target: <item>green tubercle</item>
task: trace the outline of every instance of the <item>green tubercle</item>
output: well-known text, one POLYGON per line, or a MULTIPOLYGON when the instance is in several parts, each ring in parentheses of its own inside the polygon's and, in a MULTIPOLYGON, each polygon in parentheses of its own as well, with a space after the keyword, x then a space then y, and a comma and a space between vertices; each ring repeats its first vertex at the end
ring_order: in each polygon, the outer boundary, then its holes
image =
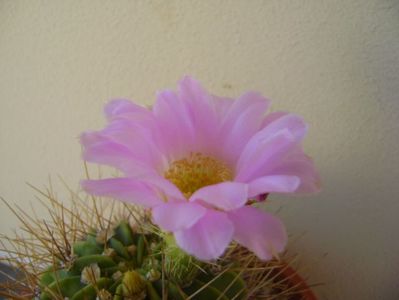
POLYGON ((72 244, 73 255, 67 265, 60 262, 43 270, 38 284, 41 290, 40 299, 45 300, 64 298, 79 300, 158 300, 165 299, 166 295, 168 300, 184 300, 192 296, 192 300, 209 300, 216 299, 227 300, 234 299, 238 300, 243 299, 246 294, 246 287, 238 273, 226 272, 218 275, 211 272, 209 266, 184 252, 177 246, 172 235, 137 232, 126 221, 122 221, 114 228, 99 231, 91 230, 84 239, 72 244), (201 288, 201 292, 196 292, 201 288))
POLYGON ((164 237, 165 245, 164 249, 165 265, 165 270, 169 278, 174 282, 181 286, 185 286, 189 285, 198 274, 202 263, 193 257, 189 255, 178 247, 173 236, 171 235, 165 235, 164 237))
POLYGON ((146 281, 142 278, 140 274, 135 271, 128 271, 124 273, 122 281, 122 289, 124 298, 141 300, 146 298, 147 292, 147 285, 146 281))

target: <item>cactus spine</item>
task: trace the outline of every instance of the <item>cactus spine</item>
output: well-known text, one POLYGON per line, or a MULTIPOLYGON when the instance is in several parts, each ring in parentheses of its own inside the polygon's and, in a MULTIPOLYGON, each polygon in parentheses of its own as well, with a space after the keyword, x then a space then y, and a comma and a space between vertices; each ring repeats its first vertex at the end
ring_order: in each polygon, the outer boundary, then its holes
POLYGON ((94 299, 107 300, 111 299, 116 300, 161 300, 164 293, 171 300, 183 300, 190 296, 195 300, 224 299, 244 299, 246 292, 246 287, 241 277, 235 272, 226 270, 219 274, 214 274, 204 265, 199 269, 200 263, 193 258, 187 255, 174 245, 173 240, 167 236, 161 237, 153 233, 136 232, 127 222, 123 221, 118 224, 113 231, 90 232, 84 240, 76 242, 73 246, 74 257, 68 266, 57 263, 45 270, 41 276, 39 285, 41 290, 40 299, 45 300, 62 298, 66 297, 73 300, 87 300, 94 299))

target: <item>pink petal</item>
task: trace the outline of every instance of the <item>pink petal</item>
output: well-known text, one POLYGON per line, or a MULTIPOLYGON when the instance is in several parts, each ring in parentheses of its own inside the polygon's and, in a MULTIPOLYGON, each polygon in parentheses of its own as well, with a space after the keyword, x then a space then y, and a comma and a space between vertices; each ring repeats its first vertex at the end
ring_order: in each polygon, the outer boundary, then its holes
POLYGON ((249 183, 249 197, 253 197, 257 196, 261 194, 270 193, 292 193, 296 191, 300 185, 301 181, 297 176, 279 175, 270 175, 268 176, 261 177, 254 180, 249 183))
POLYGON ((320 191, 320 179, 319 175, 314 166, 313 162, 303 151, 300 147, 297 147, 288 157, 276 164, 271 171, 271 173, 289 175, 296 176, 300 179, 300 183, 298 189, 297 187, 296 193, 314 193, 320 191))
POLYGON ((235 229, 234 234, 234 240, 255 253, 261 260, 268 260, 273 259, 274 255, 283 251, 287 242, 287 236, 284 226, 280 220, 272 215, 250 206, 246 206, 230 212, 227 214, 234 224, 235 229))
POLYGON ((125 146, 118 143, 114 141, 110 138, 96 132, 88 132, 82 134, 80 138, 81 143, 83 146, 83 159, 87 161, 92 162, 108 165, 118 168, 124 171, 126 171, 135 167, 139 168, 140 167, 144 168, 144 165, 139 163, 136 166, 133 162, 134 157, 132 152, 125 146))
POLYGON ((144 174, 162 171, 164 158, 155 145, 151 144, 151 140, 148 144, 145 138, 135 136, 135 132, 131 130, 126 131, 122 130, 118 131, 114 126, 111 131, 108 126, 101 132, 91 132, 83 133, 80 138, 83 149, 83 159, 89 162, 104 164, 120 169, 128 176, 141 176, 144 174), (130 140, 137 146, 128 145, 130 140))
POLYGON ((195 142, 195 132, 193 122, 192 113, 187 104, 179 99, 175 93, 170 91, 164 91, 158 94, 157 100, 153 108, 153 112, 158 125, 158 127, 161 132, 160 137, 163 151, 171 158, 178 158, 192 150, 195 142))
POLYGON ((111 178, 113 179, 91 180, 85 180, 81 182, 81 185, 86 192, 93 195, 98 196, 111 197, 129 203, 140 205, 147 207, 151 207, 158 204, 162 203, 162 201, 159 197, 154 190, 149 187, 144 183, 140 182, 140 181, 128 178, 111 178))
MULTIPOLYGON (((248 143, 244 149, 240 159, 244 156, 248 156, 254 152, 258 146, 267 143, 271 139, 275 138, 275 136, 280 134, 283 132, 287 132, 292 137, 294 142, 298 143, 302 140, 305 135, 307 131, 307 126, 301 117, 297 116, 293 114, 287 114, 278 112, 271 115, 269 115, 269 120, 264 127, 251 138, 248 143)), ((267 122, 268 117, 266 117, 267 122)))
POLYGON ((179 83, 179 93, 181 97, 184 101, 199 105, 199 107, 203 107, 209 109, 211 108, 210 103, 210 96, 207 92, 201 85, 198 81, 189 76, 185 76, 179 83))
POLYGON ((196 147, 193 151, 209 154, 220 148, 220 142, 217 135, 220 124, 218 117, 214 100, 198 82, 190 77, 186 76, 179 83, 179 91, 178 95, 182 102, 186 104, 188 109, 191 113, 191 116, 195 131, 196 147))
POLYGON ((204 187, 198 190, 190 197, 190 201, 203 201, 213 206, 223 210, 230 210, 238 208, 242 206, 247 202, 248 196, 248 188, 247 184, 234 182, 223 182, 221 183, 204 187))
POLYGON ((113 120, 106 128, 101 131, 101 135, 108 137, 114 141, 128 148, 131 153, 133 158, 148 165, 155 169, 161 167, 165 155, 161 152, 152 135, 151 130, 144 124, 137 124, 139 123, 124 119, 120 119, 118 120, 113 120))
POLYGON ((264 136, 262 131, 253 137, 246 146, 237 164, 236 176, 235 181, 248 182, 260 177, 267 175, 270 168, 270 164, 274 161, 278 161, 284 158, 288 151, 295 147, 297 142, 294 136, 287 130, 282 130, 271 136, 268 135, 264 136))
POLYGON ((269 101, 256 92, 248 92, 233 102, 229 109, 224 116, 220 133, 220 137, 225 151, 224 156, 227 156, 230 162, 237 160, 242 150, 251 137, 259 130, 266 111, 269 105, 269 101))
POLYGON ((235 100, 232 98, 220 97, 215 95, 211 95, 212 99, 213 103, 214 101, 215 108, 218 118, 218 119, 222 120, 230 109, 233 104, 235 100))
POLYGON ((178 231, 174 234, 177 244, 185 251, 201 260, 209 260, 216 259, 222 255, 229 244, 231 242, 234 231, 233 225, 225 213, 211 210, 208 210, 206 214, 194 225, 187 229, 178 231))
POLYGON ((284 116, 288 115, 289 113, 281 111, 278 111, 274 112, 267 114, 262 123, 261 126, 262 129, 269 125, 271 123, 284 116))
POLYGON ((149 165, 153 168, 159 167, 162 163, 164 156, 160 151, 159 146, 159 135, 156 121, 152 112, 144 107, 135 104, 127 100, 113 100, 106 105, 105 112, 110 122, 108 126, 98 133, 128 148, 133 154, 134 158, 149 165))
POLYGON ((128 100, 124 99, 116 99, 107 103, 104 109, 104 112, 106 116, 109 120, 111 120, 122 115, 139 113, 144 114, 148 114, 149 110, 128 100))
MULTIPOLYGON (((295 176, 300 179, 300 183, 294 193, 305 193, 314 192, 319 190, 319 178, 310 159, 304 154, 299 143, 306 133, 307 127, 301 118, 295 115, 281 112, 277 112, 267 116, 264 121, 264 128, 249 141, 242 154, 237 164, 236 179, 240 181, 249 182, 261 177, 276 175, 283 176, 295 176)), ((289 187, 284 190, 280 190, 280 192, 289 192, 289 187)))
POLYGON ((132 149, 136 149, 137 147, 144 148, 154 148, 153 152, 164 150, 160 148, 161 145, 160 138, 162 134, 152 111, 143 107, 134 104, 127 101, 128 108, 124 109, 124 104, 121 109, 118 105, 115 109, 113 106, 120 103, 116 100, 116 104, 110 101, 108 110, 111 110, 109 117, 109 125, 100 132, 103 134, 112 136, 112 138, 132 149))
POLYGON ((185 201, 179 202, 170 202, 162 204, 157 206, 152 209, 152 216, 155 223, 165 230, 173 232, 179 230, 186 229, 194 225, 199 219, 203 217, 206 212, 206 208, 200 205, 194 203, 190 203, 185 201))
POLYGON ((168 199, 175 200, 185 200, 185 197, 179 189, 172 183, 168 180, 158 174, 154 173, 148 173, 138 177, 139 178, 164 194, 168 199))
MULTIPOLYGON (((306 134, 308 127, 302 118, 294 114, 286 114, 279 112, 273 116, 269 118, 272 119, 269 123, 263 124, 266 126, 262 130, 262 135, 265 137, 269 136, 273 136, 277 132, 283 130, 287 130, 294 136, 297 141, 300 141, 306 134)), ((267 117, 266 120, 267 122, 267 117)))
POLYGON ((265 113, 269 105, 269 101, 263 97, 258 93, 252 92, 248 92, 236 100, 224 116, 223 122, 220 133, 221 141, 221 145, 224 150, 224 156, 231 162, 237 161, 243 149, 251 137, 259 130, 265 113))

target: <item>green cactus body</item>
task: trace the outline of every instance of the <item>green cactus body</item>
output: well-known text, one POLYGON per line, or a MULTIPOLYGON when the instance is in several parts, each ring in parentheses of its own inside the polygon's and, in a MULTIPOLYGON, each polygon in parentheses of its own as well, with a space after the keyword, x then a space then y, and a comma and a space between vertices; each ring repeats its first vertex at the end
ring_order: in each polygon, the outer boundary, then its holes
POLYGON ((194 294, 192 300, 206 300, 219 299, 223 300, 236 299, 245 299, 246 293, 246 287, 240 275, 232 271, 225 271, 219 274, 213 274, 207 270, 207 266, 197 261, 183 252, 175 246, 172 238, 165 236, 161 237, 154 234, 135 232, 127 222, 123 221, 114 230, 109 237, 107 233, 97 234, 93 231, 88 234, 85 240, 76 242, 73 246, 75 258, 68 264, 69 268, 63 267, 61 263, 55 266, 51 266, 42 273, 39 284, 41 290, 40 299, 45 300, 63 298, 67 298, 75 300, 89 300, 93 299, 106 300, 127 300, 131 299, 140 300, 163 300, 162 294, 166 292, 168 300, 183 300, 194 294), (165 271, 162 278, 162 264, 165 271), (202 270, 197 269, 199 264, 202 270))
POLYGON ((72 300, 74 300, 95 299, 97 295, 97 291, 101 290, 108 287, 112 282, 112 280, 108 278, 100 278, 95 284, 91 284, 87 285, 83 288, 82 288, 77 292, 73 294, 72 300))
POLYGON ((46 287, 45 291, 41 294, 41 299, 44 300, 49 300, 55 298, 52 296, 56 295, 61 294, 65 297, 71 298, 84 287, 84 283, 83 285, 80 280, 80 276, 71 276, 66 278, 54 280, 52 283, 47 286, 46 287))

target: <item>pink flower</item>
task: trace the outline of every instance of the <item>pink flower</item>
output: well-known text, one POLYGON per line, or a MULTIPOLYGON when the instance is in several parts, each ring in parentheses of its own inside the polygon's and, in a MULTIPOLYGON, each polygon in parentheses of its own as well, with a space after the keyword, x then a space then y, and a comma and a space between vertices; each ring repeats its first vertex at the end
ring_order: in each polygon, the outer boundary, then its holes
POLYGON ((82 181, 83 188, 91 194, 111 197, 151 208, 153 221, 164 230, 172 232, 178 245, 187 252, 203 260, 215 259, 222 255, 228 245, 234 240, 251 250, 261 259, 268 260, 275 254, 284 250, 287 238, 283 224, 275 217, 247 204, 248 200, 266 193, 305 193, 318 191, 318 176, 311 161, 303 152, 300 144, 308 128, 301 118, 295 115, 281 112, 264 115, 270 103, 258 93, 249 92, 234 100, 210 95, 193 79, 186 77, 180 82, 178 94, 172 91, 161 91, 152 109, 141 107, 127 100, 113 100, 104 109, 109 122, 108 126, 101 131, 84 133, 80 138, 84 148, 83 158, 88 161, 113 166, 123 171, 125 177, 82 181))

